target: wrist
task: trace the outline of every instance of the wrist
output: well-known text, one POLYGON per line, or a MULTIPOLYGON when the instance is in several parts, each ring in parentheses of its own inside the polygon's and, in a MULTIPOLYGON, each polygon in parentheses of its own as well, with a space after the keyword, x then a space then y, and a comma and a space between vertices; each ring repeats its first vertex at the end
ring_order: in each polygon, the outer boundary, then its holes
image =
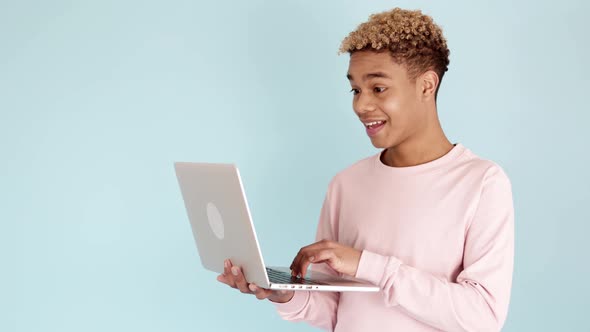
POLYGON ((286 303, 290 301, 293 297, 294 295, 294 291, 277 291, 272 295, 267 298, 272 302, 277 303, 286 303), (286 292, 282 295, 281 292, 286 292))

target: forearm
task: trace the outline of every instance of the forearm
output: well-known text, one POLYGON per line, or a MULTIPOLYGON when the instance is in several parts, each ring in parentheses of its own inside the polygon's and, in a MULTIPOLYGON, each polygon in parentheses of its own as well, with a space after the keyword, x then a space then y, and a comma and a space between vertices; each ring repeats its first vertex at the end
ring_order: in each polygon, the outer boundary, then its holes
MULTIPOLYGON (((499 331, 506 317, 510 287, 510 283, 501 286, 494 281, 493 293, 478 281, 460 278, 454 283, 404 264, 396 258, 391 256, 382 256, 364 250, 359 266, 357 277, 367 280, 381 287, 386 305, 402 307, 408 315, 424 323, 445 331, 499 331)), ((506 266, 504 271, 494 271, 494 275, 511 276, 510 266, 506 266)), ((504 277, 496 280, 507 280, 511 278, 504 277)))

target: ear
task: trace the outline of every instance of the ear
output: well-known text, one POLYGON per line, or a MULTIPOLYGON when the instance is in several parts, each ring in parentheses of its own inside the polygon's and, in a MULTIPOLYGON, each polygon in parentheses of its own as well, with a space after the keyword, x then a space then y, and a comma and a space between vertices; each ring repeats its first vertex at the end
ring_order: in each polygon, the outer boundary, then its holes
POLYGON ((419 89, 419 93, 421 97, 421 99, 426 100, 435 99, 436 90, 440 82, 437 74, 432 70, 428 70, 419 76, 417 80, 417 85, 419 89))

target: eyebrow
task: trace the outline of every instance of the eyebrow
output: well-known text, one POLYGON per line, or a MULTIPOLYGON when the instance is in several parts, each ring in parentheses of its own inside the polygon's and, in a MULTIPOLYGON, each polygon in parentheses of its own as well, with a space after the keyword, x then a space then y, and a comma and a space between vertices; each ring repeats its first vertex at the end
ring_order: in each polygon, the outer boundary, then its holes
MULTIPOLYGON (((371 72, 373 73, 368 73, 363 76, 363 81, 374 78, 384 78, 391 79, 391 77, 385 73, 383 72, 371 72)), ((353 80, 353 78, 351 74, 349 73, 347 73, 346 77, 347 75, 348 80, 353 80)))

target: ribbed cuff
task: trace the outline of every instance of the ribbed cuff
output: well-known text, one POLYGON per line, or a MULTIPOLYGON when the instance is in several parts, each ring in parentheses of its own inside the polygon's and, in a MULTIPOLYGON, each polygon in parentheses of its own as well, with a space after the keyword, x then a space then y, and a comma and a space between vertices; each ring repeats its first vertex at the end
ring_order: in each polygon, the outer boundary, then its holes
POLYGON ((284 303, 280 303, 272 302, 280 314, 288 314, 300 312, 307 304, 309 300, 310 296, 309 291, 294 291, 294 294, 290 301, 284 303))

